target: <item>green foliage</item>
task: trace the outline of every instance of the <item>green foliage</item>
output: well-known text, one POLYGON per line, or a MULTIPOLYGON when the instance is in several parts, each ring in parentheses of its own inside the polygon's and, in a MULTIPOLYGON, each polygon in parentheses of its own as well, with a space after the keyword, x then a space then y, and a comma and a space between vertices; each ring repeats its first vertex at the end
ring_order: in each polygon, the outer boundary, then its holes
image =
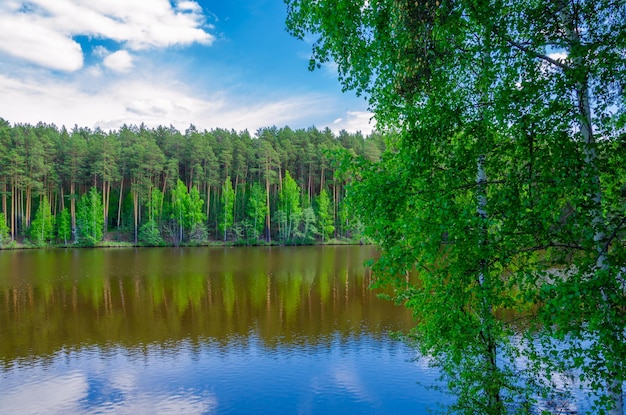
POLYGON ((187 215, 188 215, 187 209, 189 205, 189 196, 186 185, 178 178, 175 188, 171 191, 172 198, 170 219, 171 217, 173 229, 170 235, 174 238, 174 242, 176 246, 184 240, 184 233, 187 215))
POLYGON ((71 219, 69 209, 65 208, 60 212, 59 217, 57 221, 57 232, 58 238, 62 240, 65 246, 70 241, 72 236, 71 219))
POLYGON ((103 235, 103 212, 101 195, 94 186, 89 191, 80 198, 77 208, 77 232, 80 243, 87 245, 95 245, 102 241, 103 235))
MULTIPOLYGON (((206 218, 203 212, 203 206, 204 202, 201 198, 197 189, 198 188, 193 187, 189 193, 189 196, 187 200, 186 213, 186 223, 185 221, 186 226, 190 231, 194 229, 199 229, 205 224, 206 218)), ((205 239, 201 242, 203 242, 207 239, 205 239)))
POLYGON ((208 233, 205 225, 206 217, 203 211, 204 202, 201 198, 197 188, 192 188, 190 192, 179 178, 175 187, 172 191, 172 202, 170 206, 170 222, 165 226, 170 237, 174 240, 174 244, 177 245, 185 240, 184 236, 187 235, 190 242, 197 244, 206 242, 208 237, 208 233))
POLYGON ((162 192, 157 188, 151 188, 149 197, 147 205, 149 218, 149 221, 154 221, 157 225, 160 221, 162 216, 162 208, 164 200, 164 196, 162 192))
POLYGON ((139 233, 139 241, 146 245, 151 246, 158 246, 163 245, 164 241, 161 235, 160 229, 155 220, 150 220, 141 226, 139 233))
POLYGON ((596 411, 613 409, 621 414, 626 355, 624 312, 626 305, 623 191, 623 151, 605 152, 605 148, 622 149, 626 115, 623 88, 614 88, 626 75, 626 3, 607 0, 572 2, 479 2, 472 0, 417 2, 401 0, 359 1, 287 0, 289 30, 297 37, 314 36, 311 68, 333 60, 344 87, 366 95, 379 125, 393 132, 379 162, 371 150, 367 157, 353 157, 350 170, 352 208, 338 211, 343 232, 353 211, 358 213, 367 232, 384 250, 376 265, 377 286, 393 288, 396 300, 412 309, 419 323, 414 333, 420 347, 443 371, 449 388, 459 399, 452 409, 464 413, 529 412, 540 391, 547 393, 545 367, 579 370, 598 396, 596 411), (506 310, 526 311, 533 306, 538 312, 519 348, 510 342, 516 326, 494 316, 506 310), (531 362, 526 378, 517 375, 515 355, 524 351, 531 362), (534 348, 536 337, 542 339, 542 348, 534 348), (555 345, 565 349, 555 354, 555 345))
POLYGON ((302 209, 300 203, 300 189, 298 185, 288 172, 290 171, 286 171, 283 181, 283 186, 279 194, 279 204, 278 215, 280 240, 284 243, 293 243, 298 231, 302 217, 302 209))
POLYGON ((259 183, 254 183, 251 187, 248 198, 248 207, 247 216, 251 224, 253 232, 252 237, 257 240, 262 233, 265 223, 265 218, 267 213, 266 198, 265 191, 259 183))
MULTIPOLYGON (((200 222, 218 238, 223 240, 221 187, 227 177, 231 178, 237 196, 233 210, 233 225, 241 223, 242 235, 251 243, 261 237, 269 241, 279 233, 278 209, 281 184, 280 176, 286 169, 299 187, 302 207, 310 206, 321 189, 332 189, 330 212, 337 212, 344 196, 345 181, 335 177, 336 166, 333 160, 338 148, 347 148, 353 154, 375 159, 384 148, 382 135, 377 133, 367 137, 342 131, 336 136, 328 129, 297 129, 269 127, 258 130, 253 137, 249 132, 219 129, 200 131, 193 125, 182 134, 172 127, 121 126, 118 130, 106 131, 75 126, 71 131, 40 123, 35 126, 25 124, 12 125, 1 119, 0 124, 0 202, 9 224, 14 224, 13 237, 28 236, 28 229, 37 209, 39 193, 52 198, 51 213, 67 208, 70 218, 74 242, 78 242, 76 205, 90 184, 102 193, 104 232, 112 231, 118 240, 135 240, 144 224, 153 220, 169 243, 190 242, 190 232, 200 222), (172 199, 182 202, 186 197, 177 180, 182 182, 194 207, 183 215, 185 209, 172 199), (24 208, 12 210, 13 202, 24 208), (199 193, 191 200, 193 188, 199 193), (202 209, 196 209, 202 200, 202 209), (176 208, 182 216, 176 217, 176 208)), ((338 218, 333 217, 333 225, 339 230, 338 218)), ((294 233, 302 233, 303 229, 298 227, 294 233)))
POLYGON ((195 245, 199 245, 203 244, 207 242, 209 236, 208 231, 205 224, 200 222, 198 222, 193 224, 190 230, 189 235, 189 240, 191 244, 195 245))
POLYGON ((314 209, 311 207, 307 207, 302 210, 302 228, 301 232, 297 232, 298 237, 303 243, 308 244, 313 243, 316 236, 319 232, 316 226, 317 220, 314 209))
POLYGON ((222 194, 221 198, 222 204, 222 214, 220 222, 220 228, 223 234, 224 242, 227 238, 227 233, 232 227, 234 223, 234 212, 235 194, 230 177, 231 176, 227 176, 222 187, 222 194))
POLYGON ((322 190, 317 198, 317 210, 318 226, 323 243, 324 242, 331 237, 335 230, 334 221, 332 216, 330 200, 327 193, 325 189, 322 190))
POLYGON ((11 239, 9 235, 10 230, 6 222, 7 221, 6 216, 4 212, 0 212, 0 248, 6 247, 11 239))
POLYGON ((46 196, 43 196, 42 200, 38 208, 29 230, 30 241, 37 246, 49 243, 54 237, 55 223, 54 216, 52 216, 50 209, 50 205, 46 196))

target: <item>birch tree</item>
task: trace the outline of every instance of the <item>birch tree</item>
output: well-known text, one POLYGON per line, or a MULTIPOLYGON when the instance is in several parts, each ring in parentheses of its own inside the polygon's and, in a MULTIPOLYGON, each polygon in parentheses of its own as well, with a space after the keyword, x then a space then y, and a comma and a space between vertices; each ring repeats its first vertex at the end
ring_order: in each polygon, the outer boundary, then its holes
POLYGON ((528 304, 542 305, 536 327, 545 334, 544 351, 560 339, 559 346, 569 345, 557 361, 559 369, 577 368, 599 396, 593 410, 622 414, 625 352, 624 329, 624 221, 623 199, 605 202, 606 184, 616 182, 602 164, 616 155, 598 156, 600 144, 594 129, 601 131, 602 143, 613 143, 624 135, 625 4, 611 1, 579 1, 563 2, 446 0, 433 2, 398 0, 359 1, 287 0, 289 29, 296 37, 314 36, 311 69, 331 61, 337 65, 343 86, 367 97, 379 125, 399 134, 379 164, 360 159, 353 166, 352 201, 371 235, 383 246, 383 256, 376 264, 379 285, 395 287, 395 298, 413 309, 419 322, 415 332, 420 348, 440 365, 459 401, 452 408, 462 412, 498 413, 530 410, 537 398, 536 383, 547 375, 531 372, 522 390, 515 355, 519 352, 510 342, 514 326, 495 315, 514 308, 521 313, 528 304), (418 282, 411 282, 408 271, 417 271, 418 282))

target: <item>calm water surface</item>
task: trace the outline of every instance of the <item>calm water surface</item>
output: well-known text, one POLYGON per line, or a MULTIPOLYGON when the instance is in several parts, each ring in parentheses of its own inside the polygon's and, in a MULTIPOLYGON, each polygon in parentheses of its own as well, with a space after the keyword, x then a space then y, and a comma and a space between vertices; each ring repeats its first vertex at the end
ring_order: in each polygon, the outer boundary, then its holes
POLYGON ((419 414, 438 407, 447 397, 428 389, 438 375, 412 350, 389 337, 391 332, 408 329, 413 323, 409 312, 379 298, 368 287, 371 276, 363 261, 376 255, 374 247, 344 247, 129 249, 0 251, 0 413, 15 414, 151 414, 156 413, 207 414, 419 414))

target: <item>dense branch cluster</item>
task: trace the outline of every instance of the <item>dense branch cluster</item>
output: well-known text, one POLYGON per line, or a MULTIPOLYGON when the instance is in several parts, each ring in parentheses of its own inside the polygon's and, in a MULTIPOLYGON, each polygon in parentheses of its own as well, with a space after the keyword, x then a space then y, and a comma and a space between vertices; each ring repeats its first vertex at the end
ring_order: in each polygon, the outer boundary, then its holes
POLYGON ((366 95, 379 127, 396 134, 378 163, 356 159, 350 169, 355 179, 348 192, 370 236, 381 245, 382 255, 375 263, 377 286, 393 289, 395 300, 411 308, 418 322, 412 336, 423 353, 442 369, 448 390, 457 397, 451 411, 469 414, 542 413, 547 400, 567 402, 554 396, 553 375, 575 372, 581 385, 593 389, 593 412, 623 415, 623 386, 626 379, 626 245, 624 184, 626 180, 626 97, 623 86, 626 75, 626 2, 609 0, 560 0, 549 2, 522 0, 285 0, 288 10, 287 27, 295 36, 313 38, 312 62, 336 61, 343 86, 366 95), (520 369, 519 355, 531 363, 520 369), (516 318, 502 318, 514 311, 516 318), (520 328, 520 315, 526 323, 520 328))

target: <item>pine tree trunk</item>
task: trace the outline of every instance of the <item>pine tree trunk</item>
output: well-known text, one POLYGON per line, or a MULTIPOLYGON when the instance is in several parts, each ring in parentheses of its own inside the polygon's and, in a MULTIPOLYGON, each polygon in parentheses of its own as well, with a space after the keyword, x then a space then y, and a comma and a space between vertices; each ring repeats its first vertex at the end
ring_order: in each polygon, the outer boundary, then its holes
POLYGON ((106 235, 107 231, 108 213, 107 187, 107 183, 104 179, 102 182, 102 193, 103 215, 103 235, 106 235))
POLYGON ((24 222, 27 229, 30 225, 31 212, 32 200, 32 192, 31 185, 28 185, 26 191, 26 198, 25 217, 24 222))
POLYGON ((2 181, 2 210, 5 214, 5 220, 7 216, 7 214, 6 216, 7 210, 7 188, 6 177, 4 177, 2 181))
POLYGON ((269 191, 270 193, 269 172, 267 168, 265 178, 266 176, 266 237, 269 244, 271 241, 271 233, 270 202, 269 191))
POLYGON ((11 236, 12 240, 15 240, 16 226, 15 227, 16 221, 16 192, 15 185, 12 185, 11 194, 11 236))
POLYGON ((206 209, 206 213, 207 223, 210 219, 209 214, 210 214, 211 194, 211 187, 209 183, 207 183, 207 196, 206 209))
POLYGON ((121 223, 121 219, 122 203, 123 195, 124 179, 122 176, 120 183, 120 187, 118 204, 117 221, 117 228, 119 229, 121 223))
POLYGON ((76 225, 76 213, 75 192, 75 184, 73 180, 72 180, 70 184, 70 209, 71 221, 72 233, 75 233, 76 225))

